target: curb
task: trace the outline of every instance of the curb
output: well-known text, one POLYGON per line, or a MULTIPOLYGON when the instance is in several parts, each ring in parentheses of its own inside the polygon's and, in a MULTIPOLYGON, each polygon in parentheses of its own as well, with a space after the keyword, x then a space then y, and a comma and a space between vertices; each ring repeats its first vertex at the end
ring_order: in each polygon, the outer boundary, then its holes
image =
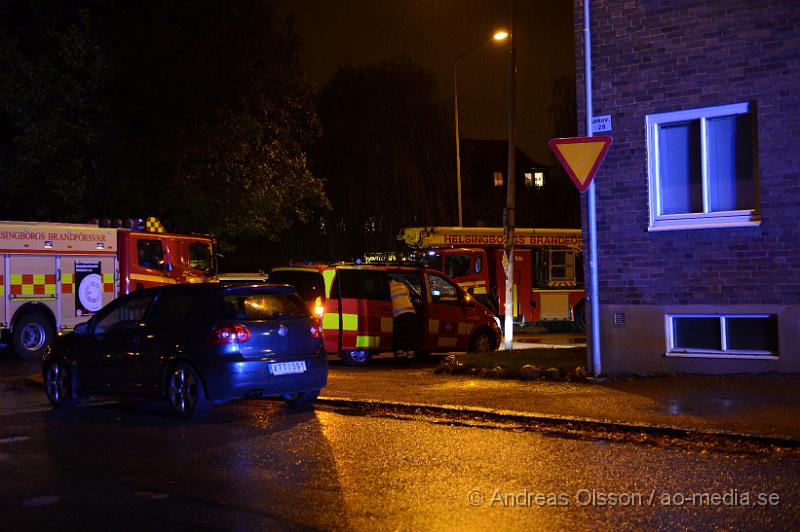
POLYGON ((663 437, 721 439, 734 443, 742 443, 761 446, 769 446, 794 449, 800 449, 800 439, 776 437, 722 430, 714 430, 660 425, 641 422, 623 422, 564 415, 536 414, 512 410, 486 408, 482 407, 388 401, 320 396, 315 403, 331 405, 360 408, 388 408, 408 411, 413 414, 427 413, 451 415, 462 415, 475 416, 495 421, 511 421, 540 424, 546 427, 588 431, 600 431, 632 434, 641 433, 663 437))
MULTIPOLYGON (((687 438, 692 437, 719 439, 755 445, 794 449, 800 449, 800 438, 780 437, 738 432, 721 429, 703 429, 654 424, 642 422, 625 422, 556 414, 536 414, 514 410, 444 404, 417 403, 396 401, 319 396, 315 403, 356 408, 382 408, 403 410, 413 414, 425 413, 480 417, 494 421, 511 421, 527 423, 535 423, 546 427, 587 431, 602 431, 631 434, 638 433, 645 433, 653 436, 687 438)), ((26 386, 43 388, 42 376, 37 374, 6 380, 23 380, 26 386)))

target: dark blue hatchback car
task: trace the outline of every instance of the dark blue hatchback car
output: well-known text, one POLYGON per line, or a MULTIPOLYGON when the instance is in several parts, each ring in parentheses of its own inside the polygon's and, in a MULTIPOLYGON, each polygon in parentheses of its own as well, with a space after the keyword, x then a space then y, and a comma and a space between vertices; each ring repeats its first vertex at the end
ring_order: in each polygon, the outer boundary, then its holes
POLYGON ((48 400, 56 407, 72 406, 91 395, 127 395, 163 397, 169 400, 175 412, 182 417, 200 416, 208 411, 211 404, 246 397, 279 396, 293 406, 312 404, 327 381, 328 368, 327 355, 322 346, 320 326, 293 288, 283 285, 232 286, 221 283, 176 285, 140 290, 116 299, 70 333, 56 340, 43 359, 42 371, 48 400))

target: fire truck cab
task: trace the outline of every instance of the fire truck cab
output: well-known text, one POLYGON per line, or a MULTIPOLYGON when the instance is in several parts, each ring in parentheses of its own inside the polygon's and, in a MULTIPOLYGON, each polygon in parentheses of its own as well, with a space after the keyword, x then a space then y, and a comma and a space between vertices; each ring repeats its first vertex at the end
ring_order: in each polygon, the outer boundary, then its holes
POLYGON ((41 357, 55 336, 72 329, 119 295, 142 288, 170 284, 203 281, 214 274, 216 267, 213 238, 206 236, 168 234, 155 218, 115 223, 108 221, 86 224, 0 221, 0 334, 5 345, 10 345, 19 357, 30 360, 41 357))
MULTIPOLYGON (((525 229, 517 228, 514 239, 514 266, 513 307, 515 321, 532 323, 572 322, 577 330, 585 330, 585 292, 583 279, 581 230, 576 229, 525 229)), ((415 256, 429 267, 445 273, 498 316, 502 313, 505 302, 505 261, 503 228, 421 227, 403 229, 397 237, 411 248, 415 256)))

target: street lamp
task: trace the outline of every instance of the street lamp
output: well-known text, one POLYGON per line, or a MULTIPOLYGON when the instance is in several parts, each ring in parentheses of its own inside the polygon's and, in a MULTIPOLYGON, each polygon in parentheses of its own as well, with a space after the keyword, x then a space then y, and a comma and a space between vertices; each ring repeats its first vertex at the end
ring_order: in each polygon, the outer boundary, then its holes
POLYGON ((459 60, 481 46, 492 40, 499 42, 503 41, 508 38, 509 34, 501 30, 495 33, 489 38, 478 43, 455 58, 454 62, 453 71, 454 101, 455 129, 456 158, 457 172, 457 188, 458 210, 458 225, 460 228, 463 224, 462 197, 461 176, 460 149, 459 116, 458 111, 457 72, 457 64, 459 60))

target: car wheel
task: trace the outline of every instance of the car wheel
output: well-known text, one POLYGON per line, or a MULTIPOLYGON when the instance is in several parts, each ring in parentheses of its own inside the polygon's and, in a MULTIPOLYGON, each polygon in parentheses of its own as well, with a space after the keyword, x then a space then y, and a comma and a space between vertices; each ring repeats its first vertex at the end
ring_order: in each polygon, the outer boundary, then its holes
POLYGON ((483 353, 493 351, 495 347, 496 342, 493 334, 484 330, 483 331, 479 331, 473 339, 470 345, 469 352, 483 353))
POLYGON ((203 384, 199 374, 191 365, 184 363, 178 363, 172 370, 169 376, 167 388, 167 396, 174 411, 179 417, 188 418, 198 418, 207 414, 210 409, 210 403, 206 396, 203 384))
POLYGON ((340 358, 346 365, 360 367, 365 366, 369 361, 372 355, 366 350, 355 350, 351 351, 344 351, 340 353, 340 358))
POLYGON ((65 361, 57 359, 49 363, 44 370, 43 381, 43 385, 48 399, 55 408, 65 408, 74 406, 78 404, 79 400, 74 392, 71 370, 65 361))
POLYGON ((291 394, 284 394, 280 396, 290 407, 303 407, 311 405, 316 400, 319 395, 321 390, 315 390, 311 391, 308 391, 291 394))
POLYGON ((20 317, 14 325, 12 336, 12 343, 16 354, 21 358, 25 360, 35 360, 39 359, 43 356, 52 340, 53 336, 53 332, 52 327, 48 319, 42 314, 38 312, 33 312, 20 317))

